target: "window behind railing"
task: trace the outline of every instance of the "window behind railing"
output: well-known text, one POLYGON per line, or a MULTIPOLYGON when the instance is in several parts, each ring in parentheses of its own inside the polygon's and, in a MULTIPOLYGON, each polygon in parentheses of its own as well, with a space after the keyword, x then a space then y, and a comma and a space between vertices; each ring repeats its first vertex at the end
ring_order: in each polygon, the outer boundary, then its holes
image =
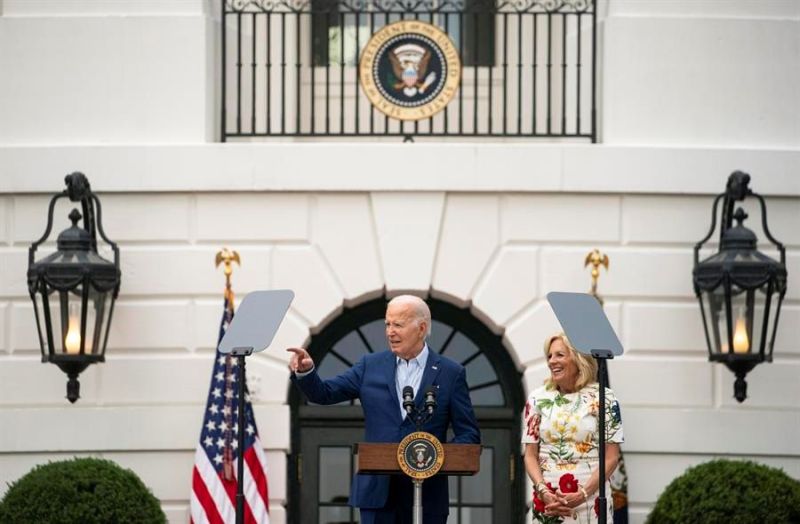
POLYGON ((222 0, 222 140, 245 137, 384 136, 580 137, 595 140, 595 69, 596 27, 595 6, 593 0, 222 0), (372 107, 358 82, 358 56, 371 36, 382 27, 399 20, 419 20, 436 25, 452 38, 462 61, 460 89, 446 108, 432 117, 415 122, 403 122, 389 118, 372 107))

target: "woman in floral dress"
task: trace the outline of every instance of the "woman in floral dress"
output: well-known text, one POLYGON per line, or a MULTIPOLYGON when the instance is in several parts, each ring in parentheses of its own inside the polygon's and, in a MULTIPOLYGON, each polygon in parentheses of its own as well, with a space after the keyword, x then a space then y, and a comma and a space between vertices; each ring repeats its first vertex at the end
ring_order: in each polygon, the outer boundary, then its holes
MULTIPOLYGON (((529 395, 524 412, 525 467, 534 485, 533 500, 533 522, 543 524, 598 523, 599 462, 598 443, 599 386, 597 382, 597 364, 593 358, 579 353, 573 348, 564 334, 550 336, 545 342, 544 351, 551 374, 544 384, 529 395)), ((624 441, 619 405, 612 391, 606 388, 605 473, 607 480, 616 467, 619 457, 619 444, 624 441)), ((607 515, 610 522, 613 510, 610 487, 606 482, 607 515)))

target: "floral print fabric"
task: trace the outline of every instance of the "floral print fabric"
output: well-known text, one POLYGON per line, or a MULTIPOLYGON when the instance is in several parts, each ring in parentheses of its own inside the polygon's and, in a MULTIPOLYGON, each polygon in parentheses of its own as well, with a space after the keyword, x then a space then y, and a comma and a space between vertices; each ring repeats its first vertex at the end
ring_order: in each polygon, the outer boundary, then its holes
MULTIPOLYGON (((553 491, 559 488, 565 493, 577 493, 599 466, 598 441, 599 385, 593 382, 575 393, 563 394, 554 388, 549 390, 544 385, 531 393, 525 405, 522 443, 539 443, 539 462, 547 487, 553 491)), ((575 508, 575 517, 556 517, 544 515, 544 503, 534 491, 533 498, 533 522, 544 524, 571 523, 596 523, 598 510, 598 491, 591 495, 587 503, 575 508)), ((619 404, 611 390, 606 388, 605 438, 607 443, 623 443, 624 437, 619 404)), ((614 515, 610 486, 606 483, 607 516, 614 515)))

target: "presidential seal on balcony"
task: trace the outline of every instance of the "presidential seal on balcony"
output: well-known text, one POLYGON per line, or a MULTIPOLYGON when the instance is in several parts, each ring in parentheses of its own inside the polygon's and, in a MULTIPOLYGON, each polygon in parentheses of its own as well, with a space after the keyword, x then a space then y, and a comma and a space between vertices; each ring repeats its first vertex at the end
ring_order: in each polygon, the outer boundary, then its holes
POLYGON ((359 72, 361 87, 374 107, 388 116, 399 120, 413 121, 429 118, 445 108, 458 90, 461 72, 461 64, 456 47, 448 35, 434 25, 414 20, 403 20, 388 25, 377 31, 367 43, 360 57, 359 72))
POLYGON ((444 464, 444 449, 440 441, 430 433, 418 431, 410 434, 403 439, 398 446, 397 456, 400 469, 408 476, 415 480, 424 480, 436 474, 444 464))

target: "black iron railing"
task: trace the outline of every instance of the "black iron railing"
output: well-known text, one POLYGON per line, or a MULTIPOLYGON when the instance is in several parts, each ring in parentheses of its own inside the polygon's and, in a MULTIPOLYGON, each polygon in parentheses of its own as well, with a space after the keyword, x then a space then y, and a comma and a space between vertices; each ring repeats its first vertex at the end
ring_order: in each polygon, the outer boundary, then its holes
POLYGON ((251 137, 384 136, 574 137, 596 139, 596 11, 594 0, 222 0, 222 140, 251 137), (459 50, 462 64, 460 89, 445 110, 427 119, 411 123, 391 119, 372 107, 358 82, 358 55, 372 34, 389 23, 405 19, 427 21, 448 33, 459 50))

